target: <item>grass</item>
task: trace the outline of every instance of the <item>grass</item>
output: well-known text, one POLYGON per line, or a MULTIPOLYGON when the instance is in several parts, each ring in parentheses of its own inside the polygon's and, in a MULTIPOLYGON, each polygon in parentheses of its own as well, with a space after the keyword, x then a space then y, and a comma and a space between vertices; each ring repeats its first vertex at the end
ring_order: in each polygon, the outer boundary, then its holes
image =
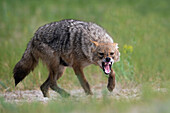
MULTIPOLYGON (((134 82, 137 84, 147 85, 151 87, 167 87, 170 82, 170 69, 169 71, 170 63, 169 57, 170 53, 170 47, 168 46, 170 41, 170 25, 169 6, 170 2, 167 0, 138 0, 140 1, 132 0, 103 0, 105 1, 97 0, 85 0, 87 1, 79 0, 58 0, 40 1, 28 0, 30 1, 22 0, 17 0, 13 1, 9 0, 0 0, 0 78, 0 90, 5 92, 8 88, 9 91, 15 90, 36 89, 46 80, 48 74, 47 69, 40 63, 34 72, 30 73, 28 77, 16 88, 14 88, 14 81, 12 75, 13 66, 18 62, 25 50, 28 42, 31 38, 38 27, 47 23, 54 21, 58 21, 62 19, 68 19, 68 18, 94 22, 104 27, 110 35, 114 37, 114 41, 119 43, 121 55, 121 61, 113 66, 116 72, 116 78, 119 83, 130 82, 134 82)), ((28 109, 32 109, 36 106, 35 112, 44 106, 41 112, 48 112, 59 111, 63 112, 61 108, 69 108, 64 112, 74 112, 74 111, 78 112, 86 108, 80 107, 88 104, 84 102, 90 103, 87 107, 87 109, 92 109, 91 112, 102 111, 108 111, 109 113, 113 105, 113 112, 121 111, 121 104, 126 108, 131 108, 135 105, 140 108, 144 108, 150 103, 153 110, 163 109, 163 107, 169 105, 169 97, 167 100, 167 95, 163 96, 151 93, 147 93, 150 97, 144 96, 140 101, 134 102, 122 102, 113 100, 113 102, 102 100, 103 101, 94 100, 89 100, 81 102, 74 102, 74 100, 62 100, 65 102, 52 102, 46 106, 36 103, 32 105, 28 104, 29 107, 27 108, 27 104, 21 105, 22 107, 5 103, 1 102, 0 108, 1 112, 10 112, 14 111, 23 112, 25 111, 32 112, 28 109), (151 98, 149 102, 144 97, 151 98), (71 107, 69 103, 73 103, 71 107), (157 108, 157 104, 161 106, 157 108), (156 98, 163 98, 163 100, 159 99, 156 98), (73 111, 70 107, 74 109, 73 111)), ((99 84, 104 82, 107 83, 107 79, 99 68, 93 65, 86 68, 85 71, 86 76, 91 85, 99 84)), ((59 84, 66 89, 80 88, 78 81, 72 70, 68 68, 63 77, 59 80, 59 84)))
POLYGON ((46 104, 34 102, 32 103, 23 103, 18 105, 5 102, 1 97, 0 102, 0 109, 1 113, 35 113, 39 112, 44 113, 51 113, 55 112, 64 113, 71 113, 69 112, 77 113, 81 112, 82 113, 104 113, 102 112, 109 113, 158 113, 168 113, 170 109, 169 107, 170 103, 170 98, 166 98, 170 95, 169 89, 166 93, 158 92, 151 89, 153 88, 144 86, 143 89, 142 96, 140 100, 116 100, 112 98, 110 98, 106 95, 103 94, 103 98, 99 99, 96 98, 86 97, 86 99, 78 99, 70 98, 64 99, 64 98, 58 101, 52 100, 46 104))

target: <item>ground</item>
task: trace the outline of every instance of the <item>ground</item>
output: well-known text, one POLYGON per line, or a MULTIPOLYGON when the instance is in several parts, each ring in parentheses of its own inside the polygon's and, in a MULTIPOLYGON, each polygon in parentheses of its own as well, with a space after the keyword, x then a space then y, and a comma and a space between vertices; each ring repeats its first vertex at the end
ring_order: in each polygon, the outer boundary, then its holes
MULTIPOLYGON (((51 100, 56 100, 61 99, 61 96, 57 93, 51 90, 50 91, 50 98, 44 98, 41 91, 39 90, 15 90, 11 92, 5 92, 0 94, 0 95, 4 97, 7 102, 17 102, 15 103, 24 102, 41 102, 45 103, 51 100)), ((117 84, 115 89, 111 93, 107 91, 106 87, 105 89, 105 84, 100 84, 93 87, 92 88, 94 95, 92 97, 99 99, 100 99, 104 96, 108 96, 109 98, 120 99, 139 99, 140 97, 140 86, 132 87, 128 87, 124 88, 119 84, 117 84)), ((70 92, 72 96, 71 98, 82 99, 88 98, 88 96, 84 93, 83 89, 74 89, 67 92, 70 92)))

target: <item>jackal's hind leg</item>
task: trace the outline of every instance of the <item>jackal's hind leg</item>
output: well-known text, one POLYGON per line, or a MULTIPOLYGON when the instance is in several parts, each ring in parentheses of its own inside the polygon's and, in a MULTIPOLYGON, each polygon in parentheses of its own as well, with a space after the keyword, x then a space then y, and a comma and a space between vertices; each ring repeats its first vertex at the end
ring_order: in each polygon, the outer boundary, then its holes
POLYGON ((48 77, 46 81, 40 86, 40 88, 42 92, 44 97, 50 97, 49 92, 50 82, 50 78, 48 77))
POLYGON ((63 89, 62 89, 59 87, 58 87, 57 83, 52 83, 50 86, 51 89, 57 92, 63 97, 69 97, 71 95, 63 89))
POLYGON ((64 66, 60 65, 59 68, 59 69, 55 77, 56 80, 60 79, 64 73, 64 72, 66 68, 64 66))
POLYGON ((66 92, 66 91, 59 87, 58 86, 56 80, 57 80, 63 75, 65 68, 65 67, 60 65, 57 69, 57 71, 55 68, 55 71, 49 73, 52 74, 50 76, 50 80, 51 84, 50 82, 50 88, 55 91, 59 93, 62 97, 69 97, 70 95, 70 94, 66 92))

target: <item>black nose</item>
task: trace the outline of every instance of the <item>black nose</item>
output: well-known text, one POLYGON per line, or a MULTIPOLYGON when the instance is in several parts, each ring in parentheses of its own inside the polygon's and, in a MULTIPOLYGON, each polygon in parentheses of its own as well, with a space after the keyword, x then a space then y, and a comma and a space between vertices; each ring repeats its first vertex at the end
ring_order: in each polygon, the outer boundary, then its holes
POLYGON ((111 59, 108 57, 106 57, 106 62, 110 62, 111 59))

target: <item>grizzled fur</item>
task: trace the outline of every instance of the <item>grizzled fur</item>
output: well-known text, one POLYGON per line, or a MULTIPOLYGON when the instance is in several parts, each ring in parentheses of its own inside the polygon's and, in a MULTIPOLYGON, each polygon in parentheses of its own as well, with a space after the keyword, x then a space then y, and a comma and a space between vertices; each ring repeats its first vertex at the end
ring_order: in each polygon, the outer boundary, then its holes
MULTIPOLYGON (((22 58, 16 65, 13 72, 14 73, 15 85, 16 85, 21 81, 28 75, 30 71, 32 71, 37 64, 39 59, 41 59, 42 60, 44 64, 46 64, 49 70, 49 76, 46 81, 42 84, 41 89, 45 97, 49 96, 48 91, 49 87, 61 94, 63 96, 69 96, 69 94, 64 90, 58 87, 56 81, 57 80, 61 77, 65 69, 65 67, 73 67, 74 70, 83 88, 87 94, 92 94, 90 87, 87 81, 84 76, 82 69, 86 66, 91 65, 89 64, 94 64, 98 65, 96 60, 97 52, 95 55, 94 52, 96 48, 96 44, 91 41, 93 41, 100 44, 101 43, 108 44, 113 43, 113 42, 112 38, 108 35, 104 29, 97 25, 93 23, 74 20, 62 20, 62 21, 50 23, 43 26, 38 29, 29 43, 28 42, 27 48, 24 53, 22 58)), ((112 81, 107 84, 111 84, 108 89, 112 91, 114 87, 114 75, 114 71, 112 70, 111 72, 113 76, 107 81, 112 81)))
MULTIPOLYGON (((112 38, 106 33, 104 29, 93 23, 88 22, 90 23, 80 21, 70 20, 63 20, 63 21, 47 24, 41 27, 37 30, 33 39, 33 41, 38 41, 51 47, 59 56, 64 54, 65 58, 64 56, 63 59, 70 59, 73 53, 71 52, 75 51, 74 52, 75 57, 76 55, 80 56, 77 58, 81 59, 86 57, 90 63, 91 61, 92 63, 92 53, 91 49, 92 44, 90 40, 101 42, 106 42, 104 43, 110 42, 114 43, 113 42, 112 38), (80 50, 82 51, 80 54, 80 50)), ((72 63, 68 61, 68 65, 72 65, 72 63)))

